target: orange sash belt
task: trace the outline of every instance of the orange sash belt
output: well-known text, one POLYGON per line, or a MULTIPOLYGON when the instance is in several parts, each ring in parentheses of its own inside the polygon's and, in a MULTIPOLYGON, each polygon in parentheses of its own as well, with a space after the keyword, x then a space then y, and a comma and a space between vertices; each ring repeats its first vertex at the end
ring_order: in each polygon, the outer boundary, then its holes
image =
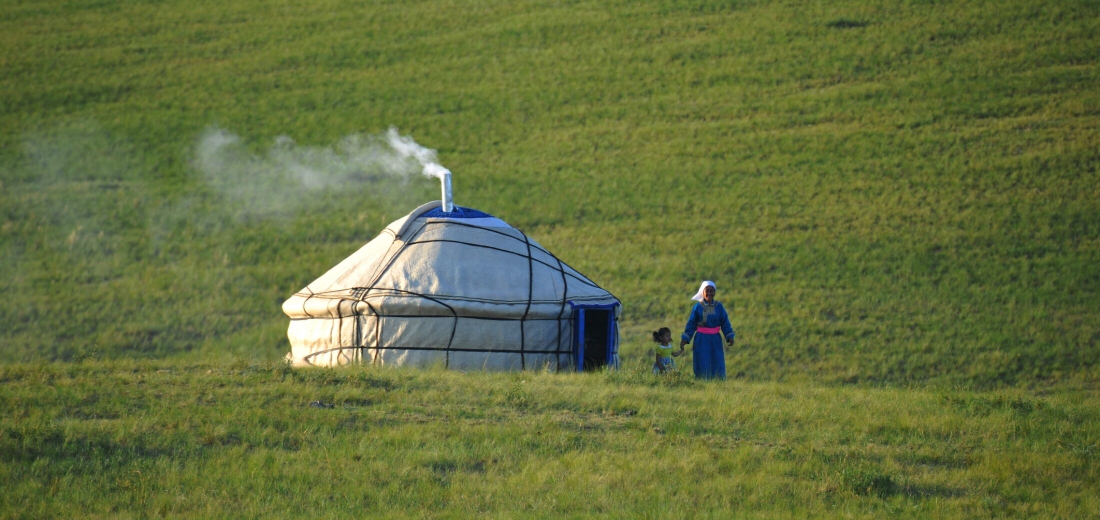
POLYGON ((705 327, 699 326, 697 328, 697 332, 703 334, 719 334, 721 331, 721 327, 705 327))

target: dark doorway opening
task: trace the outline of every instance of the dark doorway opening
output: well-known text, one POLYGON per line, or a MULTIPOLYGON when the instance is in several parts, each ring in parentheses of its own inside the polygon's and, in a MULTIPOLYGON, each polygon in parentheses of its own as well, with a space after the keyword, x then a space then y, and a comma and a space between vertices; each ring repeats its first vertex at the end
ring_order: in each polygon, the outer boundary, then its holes
POLYGON ((609 351, 611 343, 610 331, 612 316, 612 310, 587 309, 583 311, 584 316, 583 325, 584 344, 583 353, 583 371, 598 370, 609 364, 609 351))

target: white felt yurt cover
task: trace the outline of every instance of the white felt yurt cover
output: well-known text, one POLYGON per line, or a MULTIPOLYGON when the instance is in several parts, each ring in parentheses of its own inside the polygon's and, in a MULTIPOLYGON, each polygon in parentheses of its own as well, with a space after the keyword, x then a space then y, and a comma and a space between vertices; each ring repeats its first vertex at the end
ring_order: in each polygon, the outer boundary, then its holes
MULTIPOLYGON (((296 366, 365 363, 380 365, 439 365, 466 370, 572 369, 575 365, 574 307, 613 309, 615 317, 622 308, 615 297, 567 265, 523 233, 489 214, 456 206, 454 212, 442 212, 440 201, 433 201, 394 222, 374 239, 283 303, 283 310, 291 319, 288 334, 292 348, 286 358, 296 366)), ((617 346, 617 327, 611 327, 614 342, 617 346)))

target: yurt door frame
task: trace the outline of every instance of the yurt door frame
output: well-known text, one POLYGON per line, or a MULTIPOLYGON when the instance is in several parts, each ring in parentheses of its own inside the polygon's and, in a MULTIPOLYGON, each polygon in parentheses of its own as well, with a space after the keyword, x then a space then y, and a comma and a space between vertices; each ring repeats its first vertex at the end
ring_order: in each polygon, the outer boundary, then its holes
POLYGON ((615 318, 615 309, 619 307, 619 303, 600 305, 588 305, 569 302, 573 310, 574 329, 575 333, 573 338, 576 366, 578 372, 584 371, 585 365, 585 353, 586 323, 591 325, 590 329, 605 331, 604 346, 605 355, 601 365, 605 366, 612 365, 617 355, 618 343, 618 337, 617 322, 615 318), (606 323, 592 323, 588 315, 588 311, 599 311, 590 313, 599 320, 606 319, 606 323))

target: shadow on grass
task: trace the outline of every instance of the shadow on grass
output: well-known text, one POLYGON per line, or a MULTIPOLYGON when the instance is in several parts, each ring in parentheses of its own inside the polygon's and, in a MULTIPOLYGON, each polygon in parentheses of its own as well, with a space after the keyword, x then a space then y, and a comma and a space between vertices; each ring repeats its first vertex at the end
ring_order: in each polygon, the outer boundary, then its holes
POLYGON ((841 29, 862 28, 868 26, 869 22, 844 18, 838 18, 840 19, 833 20, 826 23, 827 27, 835 29, 841 29))

